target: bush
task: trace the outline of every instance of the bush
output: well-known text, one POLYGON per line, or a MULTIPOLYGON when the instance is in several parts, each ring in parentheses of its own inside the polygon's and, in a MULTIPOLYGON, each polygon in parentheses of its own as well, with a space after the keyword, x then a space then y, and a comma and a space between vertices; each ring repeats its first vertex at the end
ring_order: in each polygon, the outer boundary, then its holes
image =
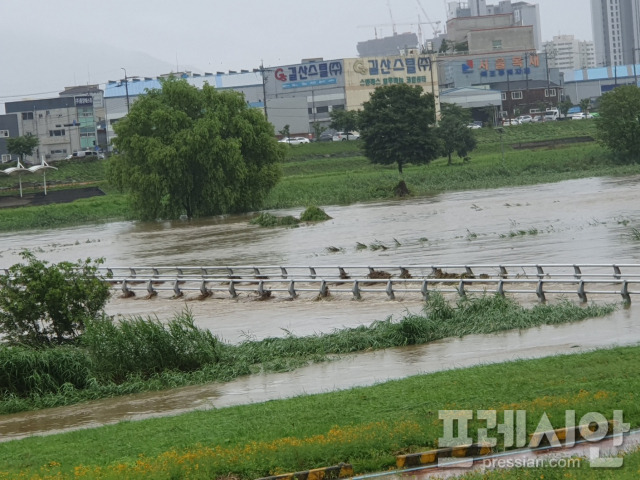
POLYGON ((324 221, 332 218, 326 212, 320 208, 316 206, 310 206, 301 214, 300 219, 302 221, 324 221))
POLYGON ((37 350, 33 348, 0 346, 0 396, 16 395, 22 397, 37 394, 55 393, 65 385, 71 385, 76 388, 81 389, 86 388, 90 382, 91 374, 90 362, 84 351, 71 347, 65 347, 42 349, 37 350))
POLYGON ((166 370, 193 371, 219 361, 222 347, 218 339, 208 330, 202 330, 195 326, 193 318, 190 313, 185 313, 169 321, 166 325, 155 319, 137 317, 118 323, 106 318, 92 321, 88 325, 81 341, 91 359, 95 374, 100 380, 121 383, 131 376, 136 375, 146 378, 166 370))
POLYGON ((110 294, 109 285, 96 275, 97 269, 102 259, 93 262, 89 259, 77 263, 65 262, 50 265, 46 262, 36 259, 32 253, 24 251, 20 254, 27 263, 14 265, 8 269, 8 273, 0 276, 0 331, 8 344, 38 347, 71 343, 84 331, 85 321, 99 317, 110 294))
POLYGON ((278 217, 272 214, 266 212, 262 212, 256 217, 252 219, 249 223, 253 225, 258 225, 262 227, 289 226, 296 227, 300 221, 292 216, 278 217))

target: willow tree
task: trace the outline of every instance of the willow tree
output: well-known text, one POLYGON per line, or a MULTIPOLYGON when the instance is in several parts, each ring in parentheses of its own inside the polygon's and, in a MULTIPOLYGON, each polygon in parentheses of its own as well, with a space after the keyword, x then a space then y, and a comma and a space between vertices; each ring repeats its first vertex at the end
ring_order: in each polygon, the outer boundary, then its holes
POLYGON ((119 153, 110 160, 108 179, 118 188, 129 193, 134 212, 141 219, 173 219, 184 215, 191 218, 258 209, 271 188, 276 184, 280 176, 280 163, 284 158, 284 151, 275 139, 273 127, 259 110, 250 109, 241 93, 227 91, 220 92, 206 84, 200 90, 184 81, 171 78, 162 83, 161 88, 148 91, 133 104, 128 115, 114 126, 117 137, 112 140, 119 153))

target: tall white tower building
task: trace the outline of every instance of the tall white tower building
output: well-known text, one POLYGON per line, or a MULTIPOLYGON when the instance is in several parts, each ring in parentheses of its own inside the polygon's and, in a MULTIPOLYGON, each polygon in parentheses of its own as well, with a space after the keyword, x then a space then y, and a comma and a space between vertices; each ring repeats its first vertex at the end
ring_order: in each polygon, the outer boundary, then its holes
POLYGON ((592 24, 596 57, 597 65, 621 65, 637 63, 640 53, 640 0, 591 0, 592 24))

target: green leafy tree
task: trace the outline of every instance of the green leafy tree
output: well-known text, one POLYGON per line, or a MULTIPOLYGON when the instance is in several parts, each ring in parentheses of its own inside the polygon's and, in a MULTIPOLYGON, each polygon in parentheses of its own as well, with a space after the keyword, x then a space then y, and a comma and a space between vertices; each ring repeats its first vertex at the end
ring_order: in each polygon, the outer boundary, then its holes
POLYGON ((561 115, 565 117, 568 113, 569 109, 573 106, 573 104, 570 99, 568 99, 563 101, 558 104, 558 109, 561 115))
POLYGON ((448 164, 451 165, 452 161, 452 155, 455 151, 460 158, 465 158, 476 147, 477 143, 476 139, 471 129, 467 128, 468 123, 472 120, 468 111, 455 104, 441 103, 441 120, 438 126, 438 135, 442 143, 443 152, 448 158, 448 164))
POLYGON ((327 127, 323 126, 320 122, 316 121, 315 120, 312 124, 312 128, 314 133, 314 137, 317 141, 323 133, 327 130, 327 127))
POLYGON ((291 125, 287 124, 280 130, 279 129, 279 134, 284 138, 290 138, 290 126, 291 125))
POLYGON ((65 262, 50 265, 46 262, 36 259, 32 253, 24 251, 20 254, 26 262, 12 265, 6 274, 0 276, 0 332, 9 344, 19 344, 35 347, 40 347, 71 342, 81 334, 87 321, 100 317, 109 295, 109 286, 97 273, 97 269, 102 260, 93 261, 89 259, 75 263, 65 262))
POLYGON ((184 81, 171 78, 162 83, 161 89, 150 90, 133 104, 129 114, 114 126, 117 136, 113 142, 120 154, 110 160, 108 178, 116 187, 129 193, 133 210, 140 219, 177 218, 184 215, 190 218, 257 209, 280 176, 280 163, 286 154, 275 139, 273 127, 259 110, 250 108, 241 93, 230 91, 219 91, 206 84, 200 90, 184 81))
POLYGON ((640 89, 633 85, 619 87, 610 92, 605 93, 600 99, 599 116, 596 120, 597 135, 599 142, 607 147, 612 151, 617 153, 628 159, 640 159, 640 89))
POLYGON ((338 110, 333 110, 330 114, 331 120, 330 127, 336 130, 343 131, 348 134, 348 133, 358 129, 359 121, 359 111, 353 110, 349 111, 340 109, 338 110))
POLYGON ((591 105, 591 101, 590 98, 585 98, 581 100, 579 105, 581 109, 582 112, 587 113, 588 113, 589 110, 591 105))
POLYGON ((426 164, 439 155, 439 143, 435 130, 435 105, 433 95, 429 93, 423 94, 422 87, 403 84, 376 87, 368 102, 363 103, 363 109, 360 114, 360 132, 365 154, 373 163, 389 165, 396 163, 401 175, 405 164, 426 164))
POLYGON ((26 135, 7 139, 7 149, 8 153, 14 155, 18 155, 23 162, 26 156, 31 156, 38 145, 39 141, 37 137, 30 135, 26 135))

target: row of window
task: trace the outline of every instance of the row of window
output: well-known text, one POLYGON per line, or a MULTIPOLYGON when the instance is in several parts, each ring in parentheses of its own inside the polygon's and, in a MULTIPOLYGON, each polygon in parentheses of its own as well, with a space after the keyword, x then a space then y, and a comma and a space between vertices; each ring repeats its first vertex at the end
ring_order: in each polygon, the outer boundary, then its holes
POLYGON ((0 130, 0 137, 7 137, 11 136, 9 134, 9 130, 0 130))
MULTIPOLYGON (((523 92, 521 91, 515 91, 511 92, 511 99, 514 100, 519 100, 523 99, 523 92)), ((555 88, 551 89, 545 89, 545 97, 556 97, 557 93, 555 88)), ((501 97, 503 101, 507 101, 507 94, 506 92, 502 92, 501 97)))

